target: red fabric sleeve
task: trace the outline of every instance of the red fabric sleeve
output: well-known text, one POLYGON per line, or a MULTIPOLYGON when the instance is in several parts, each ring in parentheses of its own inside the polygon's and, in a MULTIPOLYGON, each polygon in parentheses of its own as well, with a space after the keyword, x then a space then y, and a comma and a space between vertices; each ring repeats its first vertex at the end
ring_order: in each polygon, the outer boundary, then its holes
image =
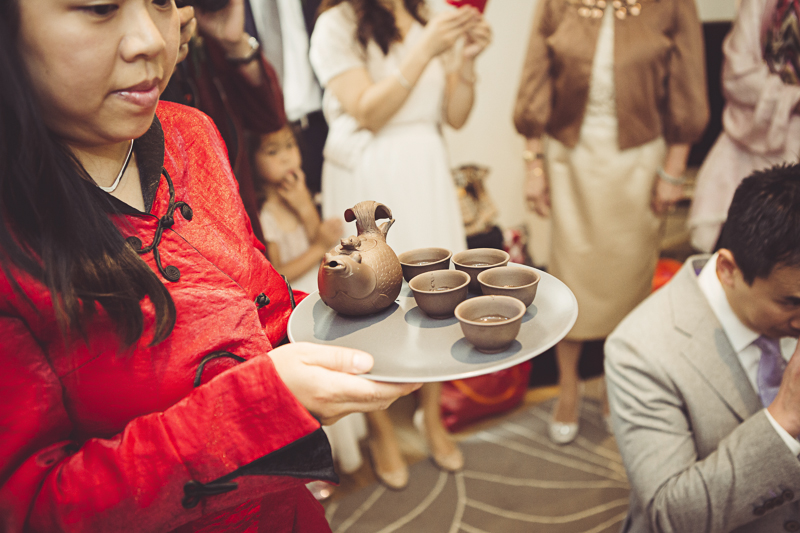
POLYGON ((278 377, 268 355, 257 357, 223 373, 166 410, 132 419, 119 435, 79 442, 71 441, 72 426, 60 383, 45 355, 21 320, 5 317, 0 318, 0 359, 4 364, 0 382, 0 530, 9 533, 25 531, 129 531, 132 524, 140 531, 165 531, 261 495, 288 488, 286 478, 263 476, 247 478, 240 488, 221 497, 204 499, 201 505, 188 510, 181 505, 185 482, 192 480, 207 484, 319 428, 312 416, 297 416, 302 409, 278 377))

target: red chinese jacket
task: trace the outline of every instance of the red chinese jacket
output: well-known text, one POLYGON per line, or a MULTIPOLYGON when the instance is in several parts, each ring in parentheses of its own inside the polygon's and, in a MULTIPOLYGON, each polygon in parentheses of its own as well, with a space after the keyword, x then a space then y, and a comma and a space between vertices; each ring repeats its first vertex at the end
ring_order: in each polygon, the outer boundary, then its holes
POLYGON ((109 209, 129 243, 163 280, 175 303, 178 321, 167 339, 154 347, 147 346, 153 335, 154 311, 148 300, 142 302, 146 332, 130 350, 121 349, 113 325, 101 309, 88 325, 88 340, 64 341, 57 326, 50 297, 44 285, 20 273, 16 278, 34 306, 15 293, 8 278, 0 274, 0 530, 5 532, 36 531, 329 531, 323 510, 303 485, 310 479, 336 480, 328 443, 317 421, 302 407, 280 379, 267 353, 285 337, 294 295, 265 258, 242 205, 223 144, 212 122, 204 114, 183 106, 161 102, 151 129, 134 143, 147 212, 140 212, 109 196, 109 209))

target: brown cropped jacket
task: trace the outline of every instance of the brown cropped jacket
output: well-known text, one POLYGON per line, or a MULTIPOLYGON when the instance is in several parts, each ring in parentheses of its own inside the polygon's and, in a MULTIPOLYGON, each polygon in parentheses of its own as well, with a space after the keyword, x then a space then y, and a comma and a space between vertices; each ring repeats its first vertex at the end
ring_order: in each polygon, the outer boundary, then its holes
MULTIPOLYGON (((690 143, 700 138, 708 119, 708 108, 703 40, 694 0, 639 0, 640 15, 615 20, 614 47, 614 70, 619 131, 619 149, 625 149, 641 145, 663 135, 668 144, 690 143)), ((580 16, 579 11, 583 4, 574 0, 540 0, 532 30, 514 114, 515 125, 519 133, 531 139, 546 133, 570 147, 577 144, 586 107, 595 48, 602 19, 580 16)))

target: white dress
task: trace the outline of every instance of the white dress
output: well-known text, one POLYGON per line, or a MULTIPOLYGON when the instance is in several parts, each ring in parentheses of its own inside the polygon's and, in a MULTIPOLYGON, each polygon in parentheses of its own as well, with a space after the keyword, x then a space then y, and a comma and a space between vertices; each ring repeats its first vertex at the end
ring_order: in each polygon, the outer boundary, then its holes
MULTIPOLYGON (((330 129, 324 152, 325 159, 322 174, 322 208, 324 217, 343 217, 344 211, 362 200, 378 201, 389 207, 396 222, 388 234, 388 243, 397 254, 415 248, 432 246, 443 247, 455 252, 466 249, 466 238, 441 130, 445 84, 444 62, 439 58, 431 61, 403 105, 382 129, 375 133, 360 128, 353 117, 346 114, 333 94, 326 90, 323 99, 323 111, 330 129)), ((316 74, 323 87, 333 78, 351 69, 364 68, 375 83, 394 75, 400 63, 422 34, 424 28, 416 21, 402 43, 394 43, 386 56, 374 40, 364 49, 356 39, 356 17, 351 4, 345 2, 320 14, 311 39, 310 58, 316 74)), ((354 224, 347 224, 344 236, 355 234, 354 224)))
POLYGON ((579 316, 567 338, 577 341, 605 338, 628 313, 650 294, 651 282, 658 258, 661 221, 650 209, 650 200, 658 166, 663 164, 666 152, 665 140, 660 137, 643 145, 619 151, 614 72, 614 7, 609 3, 602 20, 593 63, 588 101, 578 143, 572 150, 552 137, 548 139, 546 154, 552 206, 552 244, 550 272, 569 286, 578 300, 579 316))
MULTIPOLYGON (((280 262, 285 264, 299 257, 309 249, 310 243, 304 227, 299 221, 295 229, 289 233, 282 229, 268 207, 266 202, 259 215, 262 232, 266 241, 277 244, 280 251, 280 262)), ((298 278, 290 282, 293 289, 309 293, 317 291, 317 269, 315 266, 298 278)))

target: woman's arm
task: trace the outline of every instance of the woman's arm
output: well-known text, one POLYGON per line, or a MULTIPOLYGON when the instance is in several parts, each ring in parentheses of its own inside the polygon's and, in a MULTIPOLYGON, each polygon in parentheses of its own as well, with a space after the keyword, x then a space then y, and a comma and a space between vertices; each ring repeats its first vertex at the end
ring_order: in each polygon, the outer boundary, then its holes
POLYGON ((477 23, 477 11, 472 8, 462 8, 454 11, 448 11, 436 16, 426 25, 423 36, 408 54, 399 66, 396 75, 374 82, 365 68, 357 68, 348 70, 330 80, 326 89, 332 92, 347 113, 354 117, 362 127, 375 132, 381 129, 402 106, 427 66, 432 59, 451 47, 461 35, 477 23))
POLYGON ((491 29, 482 17, 480 23, 466 34, 466 38, 458 67, 454 72, 448 74, 445 98, 445 112, 447 123, 452 127, 458 129, 464 125, 471 111, 474 101, 474 86, 476 81, 475 66, 475 59, 488 45, 491 40, 491 29))
POLYGON ((513 115, 514 124, 519 133, 529 139, 538 138, 543 135, 551 113, 552 101, 552 93, 551 62, 547 39, 555 30, 560 19, 559 15, 553 12, 553 0, 540 0, 537 5, 532 25, 526 58, 524 64, 513 115))
POLYGON ((529 209, 534 211, 540 216, 544 218, 549 217, 551 208, 548 178, 544 164, 543 145, 540 137, 531 137, 526 140, 525 162, 526 168, 525 197, 529 209))
MULTIPOLYGON (((670 207, 683 198, 684 194, 684 185, 680 183, 672 182, 660 176, 656 180, 651 206, 655 214, 662 215, 666 213, 670 207)), ((663 168, 664 172, 667 176, 682 179, 685 172, 691 145, 687 143, 669 145, 663 168)))

